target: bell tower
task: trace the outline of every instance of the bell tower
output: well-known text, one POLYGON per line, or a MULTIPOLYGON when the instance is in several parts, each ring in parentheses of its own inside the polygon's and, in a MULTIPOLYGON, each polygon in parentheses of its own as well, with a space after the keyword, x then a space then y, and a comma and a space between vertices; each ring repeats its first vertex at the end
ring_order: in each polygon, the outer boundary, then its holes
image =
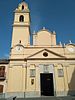
POLYGON ((24 46, 26 46, 30 44, 30 14, 28 6, 24 1, 24 0, 18 5, 18 9, 17 7, 16 10, 14 12, 14 18, 13 27, 12 38, 12 42, 11 47, 12 47, 20 43, 24 46))

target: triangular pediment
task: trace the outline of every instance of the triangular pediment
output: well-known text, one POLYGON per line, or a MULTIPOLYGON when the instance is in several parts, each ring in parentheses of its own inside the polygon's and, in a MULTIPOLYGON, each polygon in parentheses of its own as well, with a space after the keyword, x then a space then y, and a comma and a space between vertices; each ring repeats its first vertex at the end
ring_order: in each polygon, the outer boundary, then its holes
POLYGON ((53 58, 51 59, 55 58, 53 59, 60 58, 65 58, 65 57, 53 51, 46 49, 42 49, 44 50, 41 50, 27 57, 29 59, 39 59, 37 58, 41 59, 45 59, 48 58, 50 59, 53 58))

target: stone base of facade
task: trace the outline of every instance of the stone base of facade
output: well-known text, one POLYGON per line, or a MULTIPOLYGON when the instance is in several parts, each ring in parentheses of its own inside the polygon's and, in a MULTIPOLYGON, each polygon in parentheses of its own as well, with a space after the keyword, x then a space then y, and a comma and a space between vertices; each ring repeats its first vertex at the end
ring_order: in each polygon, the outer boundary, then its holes
MULTIPOLYGON (((20 98, 30 98, 41 97, 40 91, 30 91, 26 92, 15 92, 9 93, 5 93, 5 98, 15 97, 20 98)), ((58 97, 59 96, 66 96, 70 95, 75 96, 75 91, 58 91, 54 93, 54 96, 58 97)))
POLYGON ((0 93, 0 99, 5 98, 5 93, 0 93))
POLYGON ((73 91, 58 91, 56 92, 56 96, 75 96, 75 90, 71 90, 73 91))
POLYGON ((5 98, 15 97, 20 98, 25 98, 25 92, 21 93, 23 92, 12 92, 10 93, 5 93, 5 98))
POLYGON ((67 93, 69 92, 65 91, 57 91, 56 94, 56 96, 67 96, 67 93))
POLYGON ((5 98, 15 97, 20 98, 27 98, 36 97, 40 97, 40 92, 38 91, 29 91, 27 92, 17 92, 5 93, 5 98))
POLYGON ((40 97, 40 92, 38 91, 29 91, 25 93, 25 97, 27 98, 36 97, 40 97))

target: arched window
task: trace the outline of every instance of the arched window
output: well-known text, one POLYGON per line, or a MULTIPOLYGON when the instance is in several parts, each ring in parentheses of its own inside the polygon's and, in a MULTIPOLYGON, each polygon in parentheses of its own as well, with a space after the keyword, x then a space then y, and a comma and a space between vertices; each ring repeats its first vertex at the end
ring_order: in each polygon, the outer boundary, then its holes
POLYGON ((24 5, 22 5, 22 10, 24 10, 24 5))
POLYGON ((20 23, 21 22, 24 22, 24 16, 22 14, 19 18, 20 23))
POLYGON ((21 40, 19 40, 19 43, 21 43, 21 40))

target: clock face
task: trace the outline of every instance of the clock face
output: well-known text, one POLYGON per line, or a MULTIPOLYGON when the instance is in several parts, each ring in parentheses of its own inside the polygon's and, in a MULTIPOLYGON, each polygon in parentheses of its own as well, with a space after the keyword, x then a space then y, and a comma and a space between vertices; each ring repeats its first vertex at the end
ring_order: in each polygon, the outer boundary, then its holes
POLYGON ((68 51, 73 52, 75 51, 75 49, 71 47, 70 48, 69 46, 68 51))
POLYGON ((23 47, 21 46, 16 46, 16 50, 18 51, 22 51, 23 47))

